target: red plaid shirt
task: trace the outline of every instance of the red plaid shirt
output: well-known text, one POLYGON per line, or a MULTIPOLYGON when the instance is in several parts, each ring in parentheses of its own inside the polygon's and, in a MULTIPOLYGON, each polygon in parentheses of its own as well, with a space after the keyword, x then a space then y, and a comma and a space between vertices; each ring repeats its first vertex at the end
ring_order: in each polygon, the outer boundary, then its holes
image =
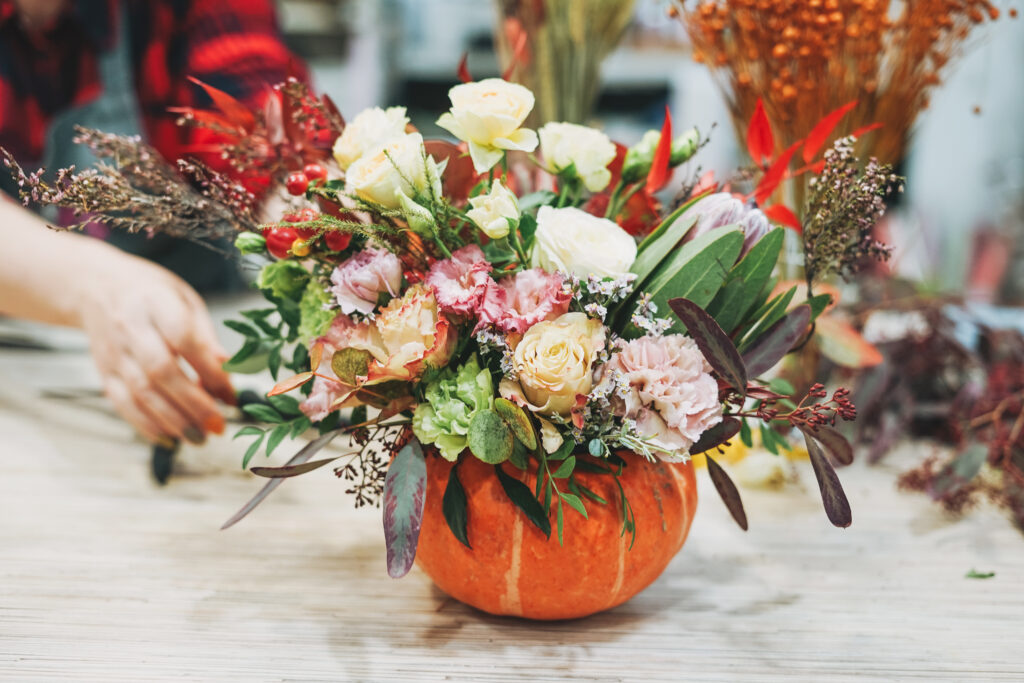
POLYGON ((99 95, 98 54, 111 48, 119 33, 117 21, 127 21, 137 98, 147 139, 168 159, 181 157, 187 146, 205 140, 204 132, 175 125, 177 116, 167 111, 172 106, 209 107, 208 97, 186 78, 191 75, 256 107, 267 93, 267 86, 284 80, 290 75, 306 76, 303 68, 282 43, 272 0, 69 0, 67 8, 45 32, 27 32, 21 25, 13 0, 0 0, 0 146, 7 148, 23 164, 39 163, 43 156, 46 134, 52 118, 66 109, 86 103, 99 95))

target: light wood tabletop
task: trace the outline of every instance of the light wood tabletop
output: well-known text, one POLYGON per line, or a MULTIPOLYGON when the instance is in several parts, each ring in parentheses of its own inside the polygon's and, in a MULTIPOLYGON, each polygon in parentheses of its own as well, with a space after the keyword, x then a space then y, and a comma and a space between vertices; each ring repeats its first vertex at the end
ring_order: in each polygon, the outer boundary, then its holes
MULTIPOLYGON (((87 402, 52 398, 54 391, 96 386, 86 351, 72 341, 60 352, 4 350, 0 358, 0 680, 138 681, 173 679, 267 681, 519 680, 666 681, 1024 680, 1024 537, 996 511, 982 508, 953 521, 922 496, 897 492, 894 478, 925 446, 909 447, 881 467, 856 464, 840 473, 853 506, 854 524, 844 531, 828 525, 808 466, 782 491, 744 490, 751 530, 745 534, 735 526, 700 472, 702 502, 688 542, 660 579, 638 597, 613 611, 574 622, 534 623, 485 615, 444 597, 417 569, 399 581, 387 577, 379 509, 355 510, 328 468, 287 482, 248 518, 227 532, 217 529, 264 482, 239 470, 244 443, 221 436, 201 448, 184 448, 170 484, 160 488, 148 476, 148 450, 123 423, 87 402), (970 569, 996 573, 987 581, 964 577, 970 569)), ((281 447, 281 460, 296 449, 281 447)))

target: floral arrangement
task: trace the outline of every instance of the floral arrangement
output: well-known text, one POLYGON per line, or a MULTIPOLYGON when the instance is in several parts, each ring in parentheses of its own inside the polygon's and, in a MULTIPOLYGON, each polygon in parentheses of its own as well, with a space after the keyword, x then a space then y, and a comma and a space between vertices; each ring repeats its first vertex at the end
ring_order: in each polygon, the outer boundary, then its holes
MULTIPOLYGON (((852 449, 834 425, 857 414, 846 390, 813 385, 801 398, 784 382, 767 379, 772 366, 806 339, 831 297, 797 285, 779 287, 773 276, 785 235, 748 199, 705 181, 685 181, 679 199, 664 209, 655 197, 702 143, 695 129, 673 138, 670 118, 628 150, 595 128, 552 122, 535 131, 523 126, 535 103, 528 88, 495 78, 452 87, 450 108, 437 122, 460 142, 426 141, 411 128, 403 107, 367 109, 346 124, 332 107, 294 83, 277 89, 277 99, 257 116, 211 88, 216 112, 184 112, 184 123, 212 126, 224 135, 223 153, 245 186, 194 161, 181 164, 192 176, 170 180, 188 201, 169 202, 163 215, 144 214, 131 198, 146 188, 153 194, 151 158, 114 159, 100 171, 61 171, 55 187, 13 165, 28 200, 63 203, 107 220, 135 211, 130 225, 156 229, 209 203, 218 205, 217 236, 233 231, 237 251, 263 260, 257 283, 270 305, 228 323, 247 340, 227 365, 237 372, 267 370, 278 380, 265 401, 243 407, 260 424, 243 427, 237 436, 254 436, 242 463, 314 428, 320 434, 281 467, 251 467, 272 481, 225 526, 240 520, 285 479, 333 463, 359 505, 383 503, 389 573, 399 577, 412 567, 422 512, 425 458, 476 459, 492 465, 509 500, 539 529, 562 540, 564 516, 609 503, 575 480, 581 470, 616 477, 640 459, 685 462, 691 453, 705 453, 711 479, 739 525, 748 527, 738 492, 712 455, 731 438, 758 430, 765 445, 784 443, 795 433, 804 437, 828 517, 837 527, 851 524, 850 508, 833 466, 852 460, 852 449), (252 216, 261 170, 284 182, 292 204, 280 221, 258 225, 252 216), (352 447, 342 455, 313 460, 330 441, 344 434, 352 447), (535 489, 508 475, 508 467, 538 472, 535 489)), ((455 467, 444 497, 444 515, 453 534, 466 545, 467 499, 455 467)), ((839 263, 850 248, 847 232, 821 229, 813 255, 822 270, 839 263)), ((837 193, 849 181, 845 147, 827 153, 820 171, 837 193)), ((837 203, 831 222, 878 209, 873 203, 837 203)), ((622 492, 622 534, 635 533, 630 506, 622 492)), ((757 196, 769 196, 782 174, 757 181, 757 196)))

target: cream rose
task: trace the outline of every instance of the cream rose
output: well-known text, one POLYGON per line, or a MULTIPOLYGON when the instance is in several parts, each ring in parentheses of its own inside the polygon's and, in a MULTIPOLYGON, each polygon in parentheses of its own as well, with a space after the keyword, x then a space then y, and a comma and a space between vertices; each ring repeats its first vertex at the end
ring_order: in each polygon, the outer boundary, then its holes
POLYGON ((506 150, 534 151, 538 143, 536 131, 520 128, 535 104, 534 94, 525 87, 495 77, 475 82, 462 84, 454 87, 448 92, 452 108, 437 120, 437 124, 468 144, 471 157, 477 173, 484 173, 500 161, 506 150))
POLYGON ((634 239, 613 221, 597 217, 578 209, 569 207, 557 209, 545 205, 539 210, 532 259, 533 266, 542 268, 550 272, 561 271, 585 278, 592 274, 601 277, 617 277, 627 274, 636 257, 637 247, 634 239))
POLYGON ((516 196, 498 180, 495 180, 488 194, 471 198, 469 201, 473 208, 467 212, 467 216, 491 239, 499 239, 507 236, 510 230, 509 219, 514 223, 518 222, 520 215, 516 196))
POLYGON ((372 152, 361 157, 350 166, 346 175, 347 191, 366 201, 376 203, 390 209, 396 209, 401 206, 400 193, 408 197, 426 191, 431 184, 422 137, 418 132, 395 138, 372 152))
POLYGON ((598 192, 607 187, 611 179, 611 174, 607 167, 616 157, 616 147, 604 133, 596 129, 576 124, 560 122, 553 122, 545 125, 539 131, 541 153, 550 170, 557 173, 574 166, 576 173, 590 192, 598 192))
POLYGON ((392 107, 385 109, 374 107, 363 111, 347 124, 333 146, 333 156, 342 170, 346 170, 363 155, 384 145, 393 139, 404 135, 406 126, 409 122, 405 107, 392 107))
POLYGON ((585 313, 571 312, 562 315, 554 320, 537 323, 527 331, 514 350, 513 359, 519 382, 503 380, 498 390, 504 397, 526 406, 538 414, 567 416, 576 404, 578 395, 587 395, 593 387, 593 363, 605 343, 605 328, 599 320, 588 318, 585 313))

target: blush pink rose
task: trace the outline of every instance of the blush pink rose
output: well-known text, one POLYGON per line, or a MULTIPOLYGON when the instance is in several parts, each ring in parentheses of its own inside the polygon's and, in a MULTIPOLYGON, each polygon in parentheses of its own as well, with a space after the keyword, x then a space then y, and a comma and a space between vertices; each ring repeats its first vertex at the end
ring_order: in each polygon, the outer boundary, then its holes
POLYGON ((358 252, 337 266, 331 276, 332 285, 331 290, 343 313, 347 315, 357 312, 368 315, 375 309, 380 294, 386 292, 395 297, 400 290, 402 275, 401 263, 395 255, 385 249, 368 248, 358 252))
POLYGON ((491 266, 478 245, 472 244, 455 251, 450 258, 435 262, 425 279, 426 284, 432 289, 440 310, 447 313, 466 316, 476 313, 488 287, 494 283, 490 276, 491 266))
POLYGON ((488 288, 478 312, 481 325, 492 325, 505 332, 523 334, 536 323, 555 319, 568 311, 571 294, 563 290, 563 279, 561 275, 549 273, 539 268, 533 268, 502 279, 488 288))
POLYGON ((723 407, 718 398, 718 386, 711 374, 711 368, 692 339, 679 333, 660 337, 644 337, 625 343, 621 349, 612 355, 605 367, 603 381, 607 381, 618 371, 626 385, 624 395, 614 397, 618 414, 636 420, 640 435, 661 446, 679 452, 679 458, 659 456, 668 460, 680 460, 705 431, 721 421, 723 407))

